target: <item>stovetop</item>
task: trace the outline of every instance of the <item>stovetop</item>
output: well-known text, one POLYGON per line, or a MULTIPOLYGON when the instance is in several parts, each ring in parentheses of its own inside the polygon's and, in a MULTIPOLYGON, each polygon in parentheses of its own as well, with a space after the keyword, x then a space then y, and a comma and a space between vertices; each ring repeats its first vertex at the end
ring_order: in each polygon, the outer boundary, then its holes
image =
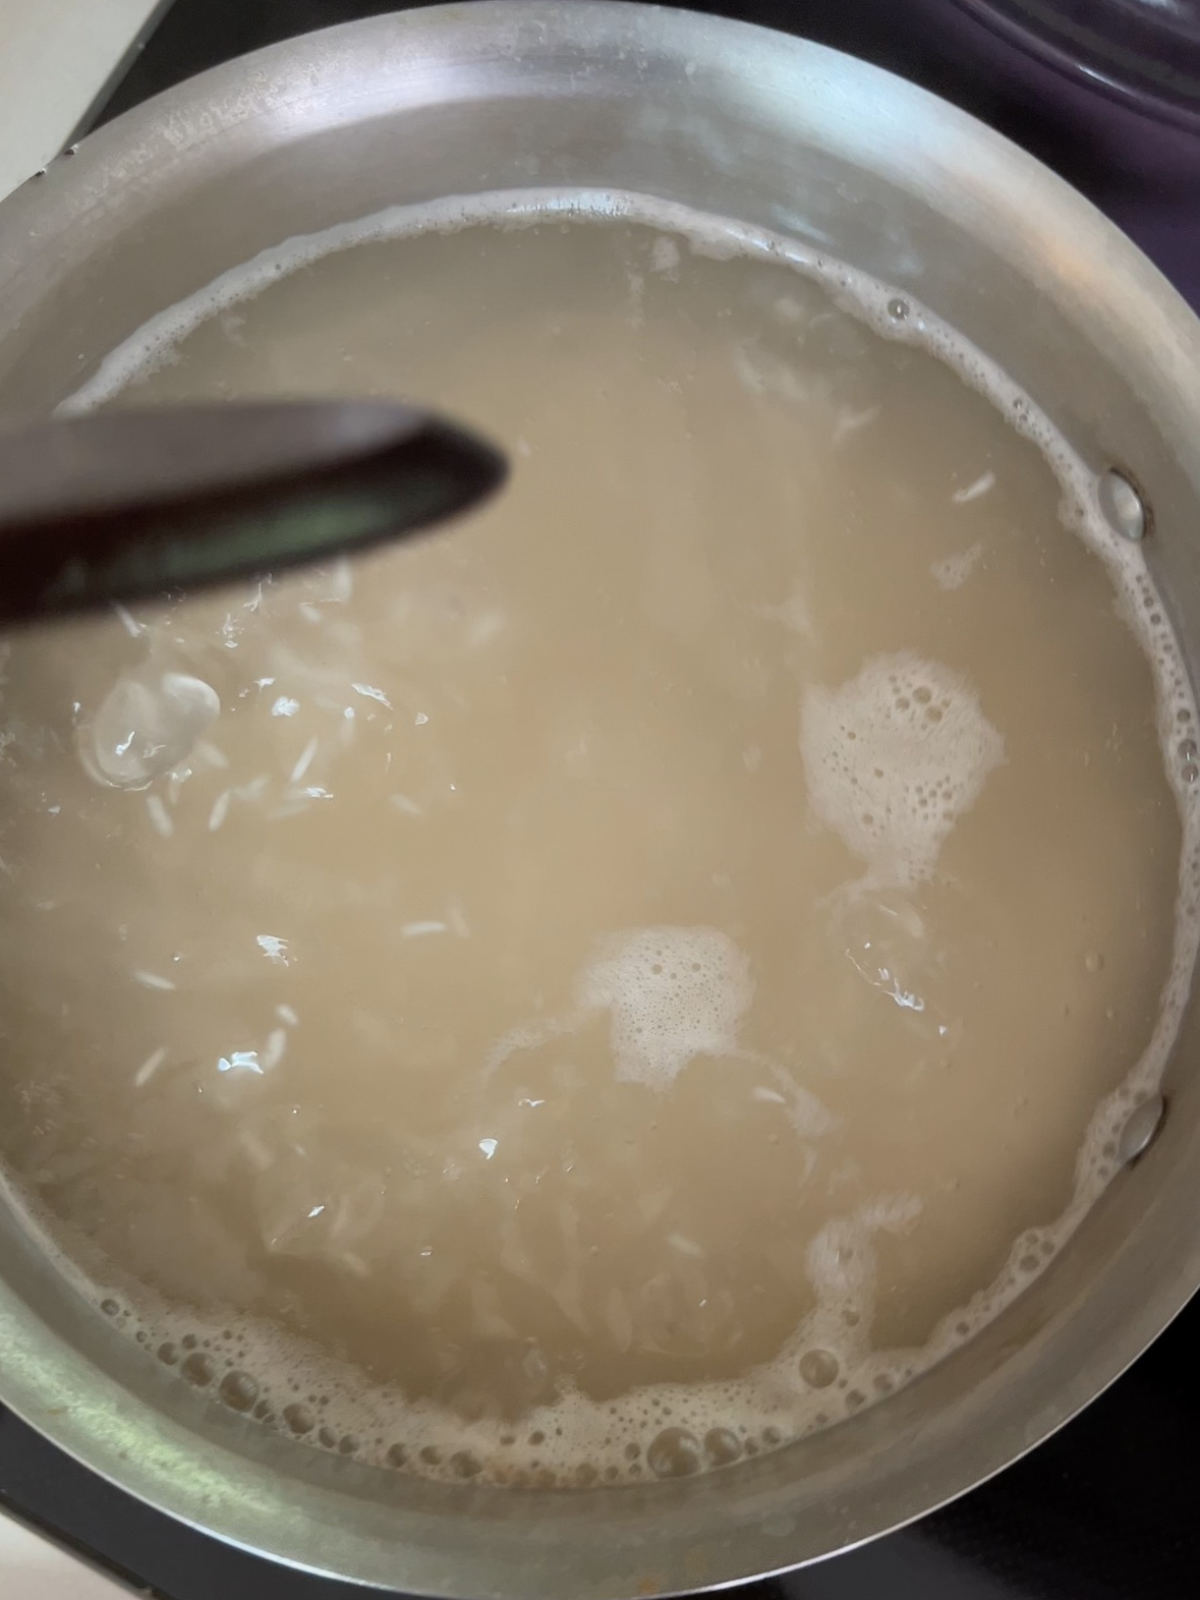
MULTIPOLYGON (((1195 1443, 1200 1425, 1200 1383, 1192 1354, 1200 1344, 1199 1298, 1140 1361, 1084 1414, 1018 1464, 949 1507, 866 1548, 780 1579, 745 1585, 738 1600, 1178 1600, 1200 1594, 1200 1522, 1194 1514, 1195 1443)), ((1138 86, 1106 84, 1084 63, 987 24, 989 6, 962 0, 691 0, 694 6, 802 33, 884 65, 965 106, 1058 170, 1132 236, 1200 311, 1200 123, 1162 115, 1138 86)), ((0 1412, 0 1504, 138 1589, 174 1600, 363 1600, 361 1589, 285 1570, 226 1546, 145 1507, 72 1462, 10 1414, 0 1412)), ((109 117, 206 66, 292 34, 394 8, 387 0, 176 0, 105 108, 109 117)))

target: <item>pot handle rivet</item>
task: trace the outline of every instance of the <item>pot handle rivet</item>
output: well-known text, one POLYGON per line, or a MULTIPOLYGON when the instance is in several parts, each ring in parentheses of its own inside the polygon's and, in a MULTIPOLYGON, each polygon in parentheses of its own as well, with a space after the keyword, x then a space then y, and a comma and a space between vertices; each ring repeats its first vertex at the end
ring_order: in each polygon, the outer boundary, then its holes
POLYGON ((1118 1140, 1118 1156, 1122 1164, 1129 1164, 1141 1155, 1151 1143, 1160 1128, 1166 1107, 1164 1096, 1155 1093, 1134 1107, 1126 1121, 1118 1140))
POLYGON ((1115 468, 1110 468, 1100 475, 1097 484, 1097 495, 1101 510, 1112 528, 1122 537, 1135 542, 1143 539, 1149 530, 1149 517, 1146 505, 1139 491, 1127 477, 1115 468))

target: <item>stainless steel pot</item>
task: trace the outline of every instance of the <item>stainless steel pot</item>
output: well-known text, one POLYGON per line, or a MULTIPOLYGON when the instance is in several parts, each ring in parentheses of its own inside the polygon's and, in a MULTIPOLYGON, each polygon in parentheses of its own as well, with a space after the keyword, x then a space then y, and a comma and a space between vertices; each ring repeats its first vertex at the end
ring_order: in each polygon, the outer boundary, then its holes
MULTIPOLYGON (((1157 272, 1082 199, 1035 162, 973 120, 906 83, 831 51, 727 21, 624 4, 512 3, 455 5, 361 22, 281 45, 196 78, 103 129, 0 206, 0 409, 27 414, 46 410, 142 321, 268 245, 393 204, 454 193, 543 184, 631 188, 810 239, 925 301, 1005 365, 1097 470, 1117 463, 1143 487, 1153 510, 1152 559, 1185 638, 1200 642, 1200 325, 1157 272)), ((1191 1016, 1168 1078, 1169 1112, 1151 1149, 1122 1173, 1053 1267, 978 1338, 900 1394, 813 1439, 699 1479, 561 1494, 440 1486, 353 1465, 274 1436, 196 1395, 128 1346, 89 1311, 8 1216, 0 1211, 0 1399, 84 1462, 149 1502, 231 1541, 305 1567, 423 1593, 458 1596, 628 1596, 718 1584, 812 1560, 892 1528, 978 1483, 1056 1429, 1135 1358, 1200 1283, 1194 1173, 1200 1169, 1200 1083, 1191 1069, 1200 1023, 1191 1016)))

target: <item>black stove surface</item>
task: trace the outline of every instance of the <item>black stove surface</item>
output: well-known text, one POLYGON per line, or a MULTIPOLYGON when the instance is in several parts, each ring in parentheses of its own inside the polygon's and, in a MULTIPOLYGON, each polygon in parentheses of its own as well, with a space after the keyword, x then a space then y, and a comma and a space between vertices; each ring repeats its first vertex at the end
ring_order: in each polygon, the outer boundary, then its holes
MULTIPOLYGON (((1195 1514, 1195 1446, 1200 1425, 1200 1376, 1191 1359, 1200 1342, 1200 1298, 1137 1364, 1085 1413, 1024 1460, 955 1504, 868 1547, 790 1576, 742 1586, 738 1600, 1177 1600, 1200 1596, 1200 1523, 1195 1514)), ((693 6, 803 33, 886 66, 964 106, 1048 162, 1126 230, 1200 311, 1200 115, 1191 127, 1156 116, 1154 104, 1135 92, 1110 93, 1036 46, 990 32, 961 0, 692 0, 693 6)), ((0 1504, 144 1591, 174 1600, 362 1600, 363 1590, 283 1569, 197 1533, 137 1503, 65 1457, 10 1414, 0 1412, 0 1504)), ((109 117, 196 71, 266 43, 321 26, 394 8, 388 0, 176 0, 108 102, 109 117)))

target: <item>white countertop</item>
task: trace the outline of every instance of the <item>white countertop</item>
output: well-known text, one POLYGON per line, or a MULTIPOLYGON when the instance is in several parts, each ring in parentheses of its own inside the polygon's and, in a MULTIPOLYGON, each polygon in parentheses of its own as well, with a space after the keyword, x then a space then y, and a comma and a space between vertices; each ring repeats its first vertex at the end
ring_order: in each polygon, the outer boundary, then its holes
POLYGON ((8 1600, 130 1600, 130 1590, 13 1519, 0 1512, 0 1593, 8 1600))
POLYGON ((0 196, 6 193, 47 163, 66 143, 157 8, 159 0, 0 0, 0 196))
MULTIPOLYGON (((158 0, 0 0, 0 197, 54 158, 70 137, 124 59, 158 5, 158 0)), ((127 1600, 130 1590, 0 1511, 0 1594, 7 1600, 127 1600)))
MULTIPOLYGON (((0 197, 28 178, 61 150, 117 70, 159 6, 159 0, 0 0, 0 197)), ((0 1510, 0 1595, 5 1600, 128 1600, 130 1590, 0 1510)))

